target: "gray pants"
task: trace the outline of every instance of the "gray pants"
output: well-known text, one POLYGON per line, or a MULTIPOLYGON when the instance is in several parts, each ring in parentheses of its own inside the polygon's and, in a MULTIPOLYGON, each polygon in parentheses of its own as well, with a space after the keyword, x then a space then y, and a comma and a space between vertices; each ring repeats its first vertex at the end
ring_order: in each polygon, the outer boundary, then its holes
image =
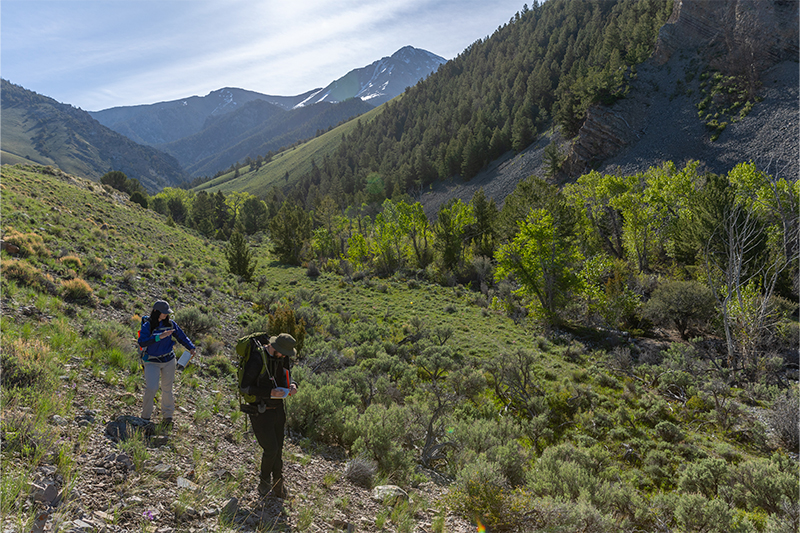
POLYGON ((154 406, 154 401, 159 385, 159 380, 161 383, 161 414, 162 418, 172 418, 174 414, 175 405, 173 393, 173 386, 177 363, 175 357, 171 360, 164 363, 147 362, 144 364, 145 388, 143 410, 142 408, 142 418, 150 419, 154 406))

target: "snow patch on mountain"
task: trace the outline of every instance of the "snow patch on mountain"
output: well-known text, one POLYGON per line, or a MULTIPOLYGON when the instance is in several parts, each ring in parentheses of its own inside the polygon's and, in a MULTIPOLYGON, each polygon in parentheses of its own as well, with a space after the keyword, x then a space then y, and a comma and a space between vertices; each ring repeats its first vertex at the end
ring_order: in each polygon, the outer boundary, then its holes
POLYGON ((447 60, 428 51, 407 46, 402 48, 389 57, 385 57, 365 67, 353 70, 324 88, 310 95, 295 107, 302 107, 321 102, 335 103, 351 98, 358 98, 377 106, 402 93, 406 88, 415 84, 437 70, 447 60))

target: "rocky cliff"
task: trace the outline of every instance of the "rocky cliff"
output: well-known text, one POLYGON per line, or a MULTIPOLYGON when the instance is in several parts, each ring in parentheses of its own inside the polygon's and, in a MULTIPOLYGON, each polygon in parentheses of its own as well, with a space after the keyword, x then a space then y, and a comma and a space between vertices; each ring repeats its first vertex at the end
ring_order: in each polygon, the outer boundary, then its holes
POLYGON ((653 57, 640 67, 631 82, 629 96, 611 106, 598 105, 589 109, 584 123, 571 147, 563 170, 565 179, 572 179, 594 167, 607 171, 637 172, 665 160, 681 163, 691 159, 701 160, 709 171, 725 173, 737 162, 750 160, 797 178, 798 122, 797 118, 798 2, 794 0, 733 0, 729 1, 675 0, 673 14, 660 32, 653 57), (725 95, 735 89, 737 102, 725 95))
POLYGON ((705 48, 710 64, 716 68, 728 70, 751 67, 762 72, 782 61, 796 59, 798 55, 798 0, 732 0, 724 1, 692 0, 675 0, 673 14, 660 32, 654 58, 659 64, 665 63, 675 51, 693 48, 705 48))

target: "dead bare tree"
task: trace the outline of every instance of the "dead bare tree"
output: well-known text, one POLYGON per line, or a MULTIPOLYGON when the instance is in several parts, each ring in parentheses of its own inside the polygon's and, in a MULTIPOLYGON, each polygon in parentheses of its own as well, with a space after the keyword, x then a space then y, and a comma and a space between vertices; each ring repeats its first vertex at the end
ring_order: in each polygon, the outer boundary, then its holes
MULTIPOLYGON (((735 373, 740 367, 749 369, 756 363, 759 344, 763 336, 778 320, 773 298, 781 275, 797 258, 797 246, 784 241, 783 250, 767 253, 762 250, 767 239, 764 223, 756 213, 741 202, 735 200, 727 209, 718 228, 708 239, 704 252, 707 275, 713 292, 720 308, 725 333, 729 368, 735 373)), ((796 236, 796 229, 790 229, 791 220, 780 220, 786 233, 792 231, 796 236)))

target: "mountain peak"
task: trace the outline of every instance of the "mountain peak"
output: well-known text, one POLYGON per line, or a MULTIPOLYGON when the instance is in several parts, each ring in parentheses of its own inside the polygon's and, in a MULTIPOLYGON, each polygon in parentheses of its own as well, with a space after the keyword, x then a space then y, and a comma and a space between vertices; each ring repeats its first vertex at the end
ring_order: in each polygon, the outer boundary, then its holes
POLYGON ((371 104, 377 106, 401 94, 406 88, 415 84, 437 70, 440 65, 446 62, 445 59, 428 51, 410 46, 404 46, 391 55, 378 60, 367 66, 353 70, 324 88, 314 93, 297 106, 301 107, 321 102, 339 102, 351 98, 358 98, 371 104))

